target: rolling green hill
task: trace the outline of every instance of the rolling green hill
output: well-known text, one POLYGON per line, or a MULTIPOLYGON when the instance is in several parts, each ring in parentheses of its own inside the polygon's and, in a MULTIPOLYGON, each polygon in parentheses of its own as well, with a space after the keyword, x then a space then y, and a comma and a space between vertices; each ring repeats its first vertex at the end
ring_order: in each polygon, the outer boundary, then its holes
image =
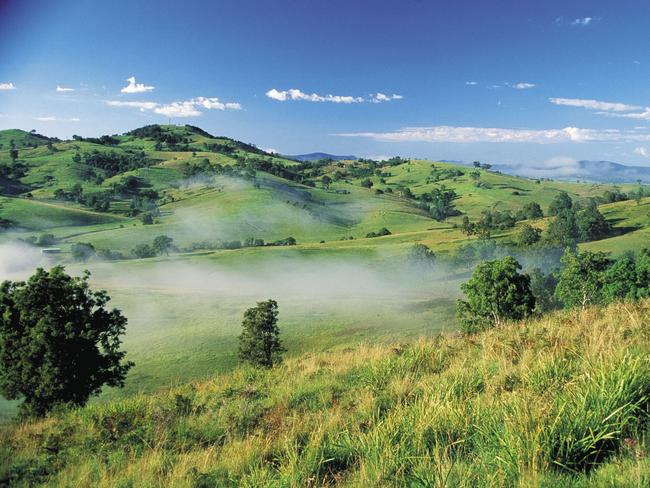
POLYGON ((648 412, 650 305, 649 301, 554 314, 537 320, 512 324, 470 337, 441 336, 409 344, 363 345, 334 352, 315 352, 289 361, 271 370, 239 368, 229 374, 172 388, 153 395, 136 395, 124 400, 95 405, 0 429, 0 481, 13 486, 250 486, 469 486, 640 487, 650 483, 647 428, 648 412))
MULTIPOLYGON (((94 286, 105 289, 130 320, 124 344, 136 364, 124 390, 106 390, 98 402, 229 371, 236 365, 235 350, 242 312, 256 301, 273 296, 279 300, 284 333, 293 357, 310 351, 341 350, 364 341, 379 343, 410 340, 456 330, 454 311, 460 283, 468 278, 469 267, 453 267, 454 255, 469 245, 478 246, 481 240, 462 232, 463 217, 478 221, 485 210, 516 213, 528 203, 537 201, 545 212, 559 192, 566 192, 581 204, 598 197, 600 210, 614 228, 607 236, 578 245, 582 248, 620 254, 647 246, 650 241, 650 198, 630 199, 638 186, 573 183, 529 179, 448 163, 419 160, 297 162, 263 152, 251 145, 209 134, 193 126, 148 126, 120 135, 62 141, 20 131, 0 131, 0 249, 10 262, 6 267, 0 254, 0 279, 24 277, 36 266, 63 263, 73 274, 90 269, 94 286), (416 242, 430 247, 439 259, 434 272, 426 272, 408 263, 408 252, 416 242), (136 246, 150 245, 161 234, 171 237, 176 248, 169 255, 140 259, 131 254, 136 246), (430 211, 432 191, 454 191, 452 214, 436 221, 430 211), (75 262, 69 249, 76 243, 92 243, 99 256, 84 263, 75 262), (62 249, 61 255, 41 257, 38 243, 62 249), (296 240, 296 245, 250 246, 248 239, 280 244, 290 237, 296 240), (627 192, 627 200, 608 203, 604 193, 627 192), (384 228, 391 234, 369 238, 384 228), (11 157, 11 140, 19 154, 11 157)), ((511 227, 493 229, 490 237, 495 246, 510 246, 527 223, 546 230, 552 217, 518 221, 511 227)), ((13 405, 0 400, 0 415, 13 413, 13 405)))

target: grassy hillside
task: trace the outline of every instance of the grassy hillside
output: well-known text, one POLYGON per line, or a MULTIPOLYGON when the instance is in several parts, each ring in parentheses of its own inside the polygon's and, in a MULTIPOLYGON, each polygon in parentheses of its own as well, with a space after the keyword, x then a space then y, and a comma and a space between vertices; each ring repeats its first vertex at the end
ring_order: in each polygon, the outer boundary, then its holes
POLYGON ((650 301, 555 314, 468 337, 441 336, 411 344, 365 346, 295 358, 270 371, 240 368, 232 373, 149 396, 142 395, 51 416, 46 419, 3 428, 0 479, 15 486, 369 486, 647 486, 650 481, 647 428, 650 388, 650 301))

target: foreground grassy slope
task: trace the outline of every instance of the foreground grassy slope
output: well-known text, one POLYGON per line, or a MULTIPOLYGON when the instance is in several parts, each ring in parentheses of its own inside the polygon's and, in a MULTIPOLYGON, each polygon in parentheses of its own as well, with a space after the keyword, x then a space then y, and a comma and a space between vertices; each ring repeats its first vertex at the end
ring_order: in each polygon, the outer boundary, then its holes
POLYGON ((650 481, 650 463, 646 433, 650 390, 650 301, 557 314, 468 337, 444 336, 407 345, 360 347, 337 353, 314 353, 265 372, 245 367, 207 382, 191 384, 153 396, 136 396, 2 429, 1 480, 19 486, 251 486, 647 486, 650 481))

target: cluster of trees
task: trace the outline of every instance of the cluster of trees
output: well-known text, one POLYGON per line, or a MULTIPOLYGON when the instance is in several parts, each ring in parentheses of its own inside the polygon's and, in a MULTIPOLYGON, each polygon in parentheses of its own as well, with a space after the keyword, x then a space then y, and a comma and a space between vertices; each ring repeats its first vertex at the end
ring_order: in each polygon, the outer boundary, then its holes
POLYGON ((173 243, 173 238, 165 235, 161 235, 156 237, 150 245, 145 243, 136 245, 131 251, 132 255, 137 258, 149 258, 164 255, 169 255, 169 253, 178 251, 178 248, 173 243))
POLYGON ((548 214, 554 216, 547 229, 547 237, 548 241, 566 246, 578 242, 590 241, 600 239, 611 234, 612 230, 610 225, 598 209, 596 201, 592 199, 585 205, 575 204, 569 195, 563 192, 557 195, 549 207, 548 214))
POLYGON ((391 235, 391 232, 385 227, 384 227, 379 230, 375 232, 370 232, 366 234, 366 238, 371 238, 380 237, 384 236, 391 235))
POLYGON ((112 200, 112 196, 110 192, 94 193, 89 195, 85 194, 82 185, 76 182, 70 190, 65 190, 61 188, 57 188, 54 192, 54 198, 58 200, 76 202, 94 209, 96 211, 103 212, 107 212, 110 208, 112 200))
POLYGON ((583 252, 567 249, 561 260, 561 267, 552 273, 544 273, 537 268, 528 273, 521 273, 522 266, 514 257, 508 256, 501 259, 483 261, 476 267, 470 280, 460 286, 466 298, 458 301, 457 313, 461 324, 461 329, 466 333, 472 333, 510 321, 522 319, 536 312, 542 313, 557 307, 574 308, 597 304, 605 304, 618 300, 635 300, 650 297, 650 249, 645 249, 637 254, 629 253, 617 259, 612 259, 602 252, 583 252))
POLYGON ((120 141, 114 136, 104 135, 98 138, 85 138, 77 135, 73 135, 72 138, 75 141, 92 143, 107 146, 114 146, 118 145, 120 141))
POLYGON ((147 157, 144 151, 126 150, 122 152, 112 151, 100 151, 95 149, 94 151, 84 153, 82 157, 78 152, 72 159, 76 162, 83 162, 87 165, 103 170, 107 177, 111 177, 117 174, 148 166, 155 164, 155 160, 152 160, 147 157))
POLYGON ((441 187, 437 187, 429 193, 423 194, 420 199, 424 204, 428 206, 429 213, 432 218, 438 221, 442 221, 449 217, 457 215, 461 212, 456 209, 453 201, 457 198, 456 192, 452 189, 446 189, 443 184, 441 187))

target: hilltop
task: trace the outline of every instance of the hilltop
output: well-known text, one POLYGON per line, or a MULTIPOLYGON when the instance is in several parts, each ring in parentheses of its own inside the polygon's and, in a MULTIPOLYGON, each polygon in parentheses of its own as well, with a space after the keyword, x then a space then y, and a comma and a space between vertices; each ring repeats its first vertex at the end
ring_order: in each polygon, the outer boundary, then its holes
POLYGON ((241 367, 229 374, 174 388, 155 395, 137 395, 127 399, 99 404, 2 429, 0 482, 21 486, 94 485, 99 486, 647 486, 650 476, 646 427, 648 413, 650 301, 554 314, 467 337, 441 336, 415 343, 355 347, 336 352, 310 353, 268 371, 241 367))

